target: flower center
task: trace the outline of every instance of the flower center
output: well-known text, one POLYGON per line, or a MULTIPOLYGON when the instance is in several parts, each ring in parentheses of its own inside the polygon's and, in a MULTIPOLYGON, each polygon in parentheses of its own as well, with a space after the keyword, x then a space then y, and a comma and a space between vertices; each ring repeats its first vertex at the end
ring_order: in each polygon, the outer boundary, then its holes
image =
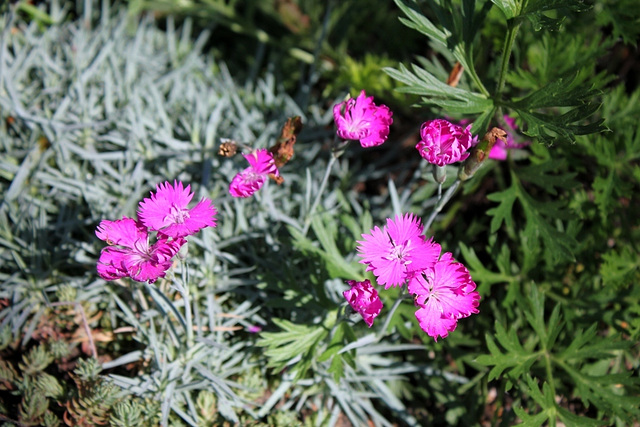
POLYGON ((396 261, 405 266, 411 263, 411 259, 405 259, 408 258, 411 247, 410 240, 406 242, 401 244, 396 244, 390 237, 390 242, 392 246, 387 259, 391 261, 396 261))
POLYGON ((133 247, 133 256, 136 260, 136 264, 140 264, 140 263, 152 260, 153 257, 151 253, 151 249, 149 246, 148 239, 139 239, 134 242, 133 247))
POLYGON ((186 220, 190 218, 189 209, 183 209, 178 207, 174 204, 171 205, 170 211, 167 217, 171 219, 173 223, 179 224, 183 224, 186 220))

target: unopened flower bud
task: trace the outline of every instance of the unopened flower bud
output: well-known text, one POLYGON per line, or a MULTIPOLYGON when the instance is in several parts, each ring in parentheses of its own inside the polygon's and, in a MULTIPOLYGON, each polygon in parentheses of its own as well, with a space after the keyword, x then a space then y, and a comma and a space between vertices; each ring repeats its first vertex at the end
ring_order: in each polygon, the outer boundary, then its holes
POLYGON ((500 128, 494 127, 485 134, 481 142, 476 145, 471 151, 470 156, 465 161, 459 171, 458 177, 461 181, 465 181, 471 178, 479 168, 484 161, 488 158, 492 148, 498 139, 506 143, 507 137, 507 133, 500 128))
POLYGON ((433 167, 432 171, 433 177, 436 182, 440 184, 444 183, 446 180, 446 165, 442 166, 439 166, 433 163, 432 167, 433 167))

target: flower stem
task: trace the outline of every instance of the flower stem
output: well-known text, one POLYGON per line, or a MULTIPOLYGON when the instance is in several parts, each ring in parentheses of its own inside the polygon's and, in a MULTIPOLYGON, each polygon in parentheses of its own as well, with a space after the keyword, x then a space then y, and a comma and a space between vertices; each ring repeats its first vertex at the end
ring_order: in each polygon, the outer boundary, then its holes
POLYGON ((303 235, 306 235, 307 232, 311 223, 312 217, 322 197, 324 191, 326 187, 333 165, 344 151, 345 146, 348 141, 345 141, 341 143, 334 142, 334 147, 332 151, 332 154, 327 165, 324 176, 322 180, 315 199, 310 208, 306 216, 305 222, 303 230, 303 235))
POLYGON ((506 23, 508 28, 506 33, 502 51, 501 63, 500 64, 500 70, 496 87, 495 99, 499 101, 504 86, 510 57, 517 34, 518 31, 521 24, 519 20, 517 24, 510 20, 506 23))
POLYGON ((452 197, 455 192, 461 183, 460 179, 456 179, 456 180, 452 185, 446 192, 442 198, 440 198, 430 216, 424 225, 424 231, 427 232, 430 227, 438 214, 448 202, 452 197))
POLYGON ((488 97, 490 96, 489 92, 483 84, 476 72, 475 68, 472 65, 468 70, 469 74, 476 85, 482 94, 488 97))
POLYGON ((184 303, 185 311, 185 315, 187 342, 187 348, 191 348, 194 344, 194 338, 192 321, 191 304, 189 290, 189 280, 188 265, 186 261, 182 259, 181 264, 181 270, 182 282, 176 287, 180 293, 183 299, 184 303))
POLYGON ((405 292, 406 288, 402 285, 400 293, 398 297, 394 303, 386 317, 385 322, 382 327, 379 331, 380 336, 377 338, 381 338, 385 332, 389 324, 394 313, 399 306, 402 300, 406 298, 405 292))

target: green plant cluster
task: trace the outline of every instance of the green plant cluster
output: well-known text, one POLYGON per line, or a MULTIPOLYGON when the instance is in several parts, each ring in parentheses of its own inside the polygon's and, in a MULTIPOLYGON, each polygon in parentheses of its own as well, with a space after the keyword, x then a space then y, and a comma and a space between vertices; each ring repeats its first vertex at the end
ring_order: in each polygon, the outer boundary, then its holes
MULTIPOLYGON (((0 50, 0 419, 7 425, 453 425, 632 425, 640 420, 640 259, 639 240, 640 142, 640 90, 617 82, 602 59, 638 41, 638 15, 628 1, 530 0, 397 0, 366 9, 366 2, 188 0, 179 2, 130 0, 35 5, 21 1, 2 10, 0 50), (516 119, 518 141, 529 141, 522 156, 486 162, 441 212, 429 233, 468 267, 481 295, 480 314, 464 319, 448 338, 435 342, 418 328, 410 299, 401 303, 392 318, 367 330, 355 315, 344 320, 344 280, 371 278, 354 253, 360 236, 396 213, 411 211, 427 218, 438 200, 437 189, 412 146, 421 121, 431 117, 472 120, 474 136, 494 126, 504 127, 505 113, 516 119), (153 284, 99 279, 94 268, 102 246, 93 231, 102 218, 135 217, 136 204, 160 182, 175 179, 190 183, 197 196, 212 198, 218 210, 218 226, 189 239, 187 256, 166 277, 153 284), (383 98, 395 111, 390 141, 370 152, 351 146, 336 163, 318 208, 313 206, 331 155, 332 105, 362 89, 383 98), (270 182, 250 200, 232 199, 226 188, 234 174, 246 166, 241 157, 218 157, 219 139, 228 138, 257 147, 271 147, 287 117, 301 116, 304 126, 291 161, 282 168, 283 185, 270 182), (457 61, 464 68, 457 86, 445 83, 457 61), (394 36, 370 35, 377 22, 379 30, 394 36)), ((398 289, 380 294, 387 309, 399 298, 398 289)), ((449 166, 446 188, 456 179, 449 166)))

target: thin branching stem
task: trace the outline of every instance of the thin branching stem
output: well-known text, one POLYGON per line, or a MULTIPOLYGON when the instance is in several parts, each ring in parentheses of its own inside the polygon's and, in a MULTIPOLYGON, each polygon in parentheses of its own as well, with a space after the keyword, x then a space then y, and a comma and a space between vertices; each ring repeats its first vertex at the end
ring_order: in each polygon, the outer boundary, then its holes
POLYGON ((395 311, 396 311, 400 304, 407 296, 405 293, 406 287, 403 285, 397 299, 396 300, 389 311, 386 317, 385 322, 382 327, 379 331, 380 336, 377 338, 381 338, 385 332, 392 318, 395 311))
POLYGON ((337 159, 335 156, 331 156, 326 169, 315 199, 310 208, 305 221, 303 232, 306 235, 310 226, 312 217, 322 197, 322 195, 326 187, 333 165, 337 159))
POLYGON ((551 391, 555 397, 556 393, 553 374, 553 368, 550 356, 548 351, 546 350, 545 349, 544 356, 544 360, 545 368, 548 380, 547 384, 548 383, 550 387, 551 391))
POLYGON ((184 303, 187 340, 187 348, 193 347, 194 343, 194 334, 192 322, 191 301, 189 291, 189 283, 188 264, 185 260, 181 260, 181 282, 177 288, 183 299, 184 303))
POLYGON ((303 234, 306 235, 310 226, 313 215, 319 204, 327 184, 332 169, 334 164, 344 151, 348 142, 348 141, 337 142, 337 139, 334 143, 334 147, 332 151, 332 154, 327 165, 325 172, 316 196, 306 216, 305 222, 303 230, 303 234))
POLYGON ((496 87, 495 99, 499 100, 504 86, 510 58, 514 43, 520 26, 520 22, 516 23, 512 21, 508 21, 507 25, 508 29, 505 35, 500 65, 500 69, 496 87))
POLYGON ((430 228, 433 222, 438 214, 448 202, 452 197, 455 192, 459 186, 461 182, 458 178, 456 180, 443 196, 439 199, 430 216, 424 224, 424 228, 425 232, 430 228))
POLYGON ((476 85, 482 94, 488 97, 491 95, 484 85, 477 74, 475 68, 471 65, 468 70, 469 74, 476 85))

